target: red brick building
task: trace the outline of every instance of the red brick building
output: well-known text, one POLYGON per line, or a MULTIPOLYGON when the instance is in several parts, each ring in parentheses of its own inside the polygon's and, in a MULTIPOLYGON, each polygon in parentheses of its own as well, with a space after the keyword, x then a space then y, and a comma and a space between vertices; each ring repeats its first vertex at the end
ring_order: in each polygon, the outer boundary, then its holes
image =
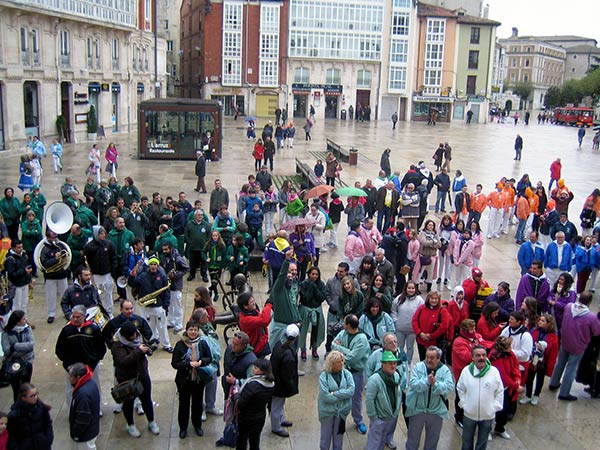
POLYGON ((288 1, 253 1, 225 0, 221 1, 199 0, 183 0, 181 11, 181 96, 186 97, 222 100, 225 115, 233 115, 235 108, 241 113, 262 116, 273 116, 277 107, 286 108, 287 89, 286 85, 288 20, 288 1))

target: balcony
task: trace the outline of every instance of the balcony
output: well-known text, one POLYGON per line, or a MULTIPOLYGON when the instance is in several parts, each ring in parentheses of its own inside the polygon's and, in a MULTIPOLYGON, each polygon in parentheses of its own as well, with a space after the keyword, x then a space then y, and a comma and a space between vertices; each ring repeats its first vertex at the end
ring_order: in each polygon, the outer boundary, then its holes
POLYGON ((137 26, 137 2, 132 0, 123 0, 124 10, 119 9, 120 2, 116 2, 114 7, 107 6, 96 0, 12 0, 12 3, 19 4, 28 7, 61 13, 61 14, 70 15, 102 22, 113 25, 128 27, 129 28, 137 26))
POLYGON ((34 52, 33 55, 33 66, 40 66, 41 62, 40 59, 40 53, 38 52, 34 52))
POLYGON ((60 63, 62 67, 69 68, 70 66, 70 55, 68 54, 61 54, 60 57, 60 63))
POLYGON ((29 55, 28 51, 24 50, 26 51, 21 51, 21 60, 23 65, 28 66, 30 65, 29 55))
POLYGON ((424 86, 423 89, 423 95, 428 96, 439 96, 441 92, 441 88, 440 87, 432 86, 424 86))
POLYGON ((112 59, 112 70, 119 70, 119 59, 112 59))

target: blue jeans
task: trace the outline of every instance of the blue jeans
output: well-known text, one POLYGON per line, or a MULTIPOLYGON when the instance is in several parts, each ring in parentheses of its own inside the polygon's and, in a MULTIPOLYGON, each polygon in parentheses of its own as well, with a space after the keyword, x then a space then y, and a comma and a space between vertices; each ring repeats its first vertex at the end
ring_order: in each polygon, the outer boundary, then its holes
POLYGON ((437 196, 435 206, 435 211, 437 212, 441 210, 445 210, 445 201, 447 194, 447 192, 442 192, 438 190, 437 192, 437 196))
POLYGON ((388 207, 384 206, 382 211, 379 211, 377 215, 377 228, 381 233, 385 233, 384 232, 387 227, 389 223, 391 210, 390 207, 388 207))
POLYGON ((488 420, 476 421, 464 416, 463 421, 462 446, 460 450, 485 450, 487 447, 488 437, 491 431, 493 419, 488 420), (473 442, 475 435, 475 430, 477 427, 477 442, 474 448, 473 442))
POLYGON ((561 346, 559 352, 558 359, 550 381, 550 386, 558 386, 561 382, 561 375, 562 377, 562 384, 559 392, 559 396, 564 397, 570 395, 570 391, 574 380, 579 363, 583 356, 583 354, 572 354, 568 352, 561 346))
POLYGON ((516 236, 515 237, 517 242, 523 242, 524 240, 524 235, 527 219, 519 219, 518 227, 516 232, 516 236))

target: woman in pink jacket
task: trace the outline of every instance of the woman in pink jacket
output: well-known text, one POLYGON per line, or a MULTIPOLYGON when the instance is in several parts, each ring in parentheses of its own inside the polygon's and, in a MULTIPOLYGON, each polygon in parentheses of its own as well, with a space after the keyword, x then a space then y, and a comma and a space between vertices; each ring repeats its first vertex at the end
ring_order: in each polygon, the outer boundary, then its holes
POLYGON ((484 237, 479 224, 477 221, 472 220, 468 226, 471 231, 473 243, 475 244, 472 255, 473 261, 473 267, 478 267, 481 259, 482 253, 482 248, 484 244, 484 237))
POLYGON ((455 274, 454 286, 462 286, 462 282, 469 277, 473 266, 473 251, 475 247, 475 243, 472 239, 472 235, 470 229, 465 229, 462 234, 462 238, 458 241, 456 243, 453 248, 453 259, 455 267, 454 276, 455 274))
POLYGON ((357 222, 353 222, 350 226, 350 230, 347 236, 346 240, 344 253, 346 262, 350 265, 350 273, 354 274, 359 266, 365 253, 363 242, 357 230, 361 225, 357 222))

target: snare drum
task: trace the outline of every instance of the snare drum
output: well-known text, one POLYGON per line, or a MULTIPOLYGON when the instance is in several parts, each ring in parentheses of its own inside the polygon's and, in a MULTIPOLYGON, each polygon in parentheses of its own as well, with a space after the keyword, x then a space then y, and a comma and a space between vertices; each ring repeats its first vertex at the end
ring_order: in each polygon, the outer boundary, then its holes
POLYGON ((110 319, 103 309, 98 306, 94 306, 96 307, 91 307, 87 309, 86 314, 86 321, 91 321, 97 325, 101 329, 107 324, 110 319))

